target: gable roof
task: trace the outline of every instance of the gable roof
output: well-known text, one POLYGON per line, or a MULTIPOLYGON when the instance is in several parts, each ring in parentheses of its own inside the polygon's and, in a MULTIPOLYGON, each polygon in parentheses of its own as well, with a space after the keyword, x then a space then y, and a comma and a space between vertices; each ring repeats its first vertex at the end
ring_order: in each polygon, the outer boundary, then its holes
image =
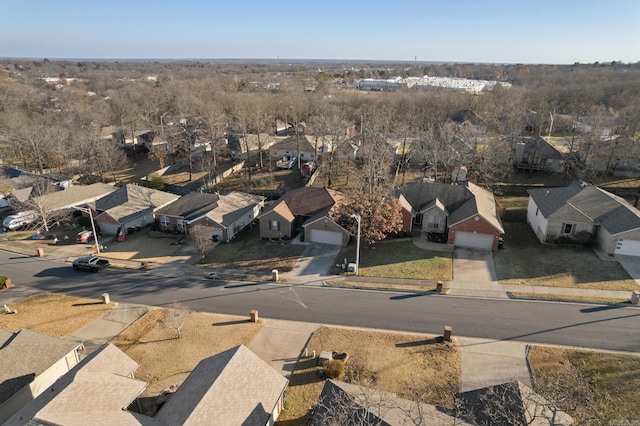
POLYGON ((192 192, 181 197, 175 201, 157 210, 155 215, 163 215, 181 217, 188 221, 201 217, 218 206, 218 202, 219 198, 218 194, 192 192))
POLYGON ((179 389, 164 405, 157 414, 155 418, 163 424, 172 424, 191 425, 195 424, 222 425, 239 424, 248 425, 266 425, 288 383, 287 379, 243 345, 239 345, 226 351, 202 360, 182 384, 179 389))
POLYGON ((75 185, 64 190, 34 198, 33 201, 38 205, 46 206, 47 210, 52 212, 58 210, 69 209, 75 206, 81 206, 95 201, 117 190, 115 186, 103 183, 95 183, 90 185, 75 185))
MULTIPOLYGON (((274 149, 285 149, 291 151, 297 151, 297 141, 296 136, 292 136, 285 139, 272 145, 271 148, 274 149)), ((314 145, 310 142, 308 137, 304 135, 299 135, 300 151, 309 151, 314 152, 315 150, 314 145)))
POLYGON ((332 208, 345 202, 346 198, 342 193, 327 188, 309 187, 303 187, 288 192, 271 204, 267 210, 258 217, 260 217, 272 211, 276 212, 288 220, 293 221, 295 216, 299 216, 312 217, 321 214, 326 215, 332 208))
POLYGON ((545 159, 553 159, 562 160, 564 159, 564 155, 554 147, 550 143, 540 136, 537 135, 524 141, 526 151, 535 151, 541 153, 545 159))
POLYGON ((457 394, 456 398, 460 406, 457 411, 458 416, 474 424, 504 424, 542 426, 551 424, 560 426, 574 424, 573 418, 564 412, 556 409, 543 397, 521 382, 514 381, 457 394))
POLYGON ((527 190, 529 194, 544 217, 549 220, 581 222, 592 222, 601 226, 611 234, 616 234, 640 228, 640 212, 623 199, 595 186, 585 184, 575 180, 568 187, 554 188, 539 188, 527 190))
POLYGON ((178 195, 173 194, 137 185, 127 184, 126 186, 119 188, 114 192, 96 201, 96 210, 102 213, 96 217, 96 219, 103 214, 107 214, 118 222, 123 223, 143 213, 153 211, 162 207, 178 199, 178 195))
POLYGON ((431 425, 466 425, 469 424, 455 419, 435 406, 403 399, 392 393, 338 381, 326 380, 316 407, 309 422, 309 426, 322 426, 328 424, 371 424, 389 426, 425 423, 431 425))
POLYGON ((89 354, 86 358, 8 420, 6 425, 45 424, 71 425, 104 424, 138 425, 143 424, 150 425, 157 424, 155 419, 124 410, 147 387, 145 382, 130 378, 138 364, 112 344, 108 344, 89 354))
POLYGON ((4 331, 0 331, 0 406, 18 391, 29 384, 38 376, 79 346, 80 344, 27 329, 23 329, 14 333, 4 331))
POLYGON ((256 205, 260 205, 264 203, 265 197, 256 195, 234 191, 226 195, 221 195, 216 208, 208 212, 206 216, 224 227, 228 227, 233 224, 236 220, 245 215, 248 211, 253 209, 256 205))
POLYGON ((395 193, 398 198, 402 195, 406 201, 412 208, 411 213, 415 214, 435 205, 449 214, 448 222, 450 226, 475 216, 480 216, 500 233, 505 232, 498 214, 493 194, 486 190, 470 182, 465 185, 449 185, 438 182, 433 183, 421 182, 415 182, 397 189, 395 193))

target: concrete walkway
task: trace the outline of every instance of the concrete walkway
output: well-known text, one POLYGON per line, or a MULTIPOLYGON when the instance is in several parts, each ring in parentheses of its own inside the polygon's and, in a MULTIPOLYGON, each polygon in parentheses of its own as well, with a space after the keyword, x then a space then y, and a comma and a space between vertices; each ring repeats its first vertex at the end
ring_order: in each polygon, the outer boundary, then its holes
POLYGON ((487 386, 518 380, 531 387, 530 374, 526 358, 528 345, 522 342, 510 341, 503 341, 462 337, 454 338, 461 350, 462 366, 461 391, 463 392, 487 386))
POLYGON ((292 373, 299 358, 307 344, 312 334, 323 326, 319 324, 288 321, 272 319, 263 319, 263 326, 260 332, 249 346, 252 351, 275 369, 280 372, 286 377, 290 379, 292 373))

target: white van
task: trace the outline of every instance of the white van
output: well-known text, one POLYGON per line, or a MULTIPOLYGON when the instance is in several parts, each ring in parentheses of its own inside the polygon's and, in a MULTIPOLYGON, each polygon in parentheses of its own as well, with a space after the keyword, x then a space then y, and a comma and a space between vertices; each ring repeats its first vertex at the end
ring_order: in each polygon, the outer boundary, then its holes
POLYGON ((12 231, 18 229, 23 226, 27 225, 35 221, 38 217, 37 211, 25 211, 12 215, 8 216, 4 219, 3 224, 4 228, 12 231))

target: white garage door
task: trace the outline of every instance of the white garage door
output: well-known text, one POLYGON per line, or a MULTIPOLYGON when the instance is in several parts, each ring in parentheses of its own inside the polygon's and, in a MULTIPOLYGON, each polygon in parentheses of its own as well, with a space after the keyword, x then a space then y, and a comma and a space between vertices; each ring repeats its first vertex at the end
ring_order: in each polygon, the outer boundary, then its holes
POLYGON ((328 231, 315 229, 311 229, 310 241, 320 243, 338 245, 342 245, 342 234, 338 232, 328 231))
POLYGON ((466 247, 488 249, 492 249, 493 242, 495 237, 492 235, 477 233, 458 231, 460 232, 456 232, 454 246, 466 247))
POLYGON ((615 254, 636 256, 640 256, 640 241, 634 240, 618 240, 617 245, 615 250, 615 254))

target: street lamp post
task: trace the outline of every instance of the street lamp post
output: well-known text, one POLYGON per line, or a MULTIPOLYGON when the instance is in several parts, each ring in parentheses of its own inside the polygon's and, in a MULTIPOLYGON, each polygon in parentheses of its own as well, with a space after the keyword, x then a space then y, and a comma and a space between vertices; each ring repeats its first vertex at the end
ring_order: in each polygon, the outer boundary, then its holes
POLYGON ((357 238, 356 259, 356 266, 355 275, 359 275, 359 265, 360 249, 360 245, 361 223, 361 217, 360 215, 352 214, 350 218, 354 218, 357 222, 357 238))
POLYGON ((73 206, 74 209, 84 212, 89 214, 91 224, 94 237, 94 238, 96 245, 97 254, 100 254, 100 245, 98 239, 98 235, 96 232, 95 223, 93 218, 91 209, 90 208, 86 208, 73 206))

